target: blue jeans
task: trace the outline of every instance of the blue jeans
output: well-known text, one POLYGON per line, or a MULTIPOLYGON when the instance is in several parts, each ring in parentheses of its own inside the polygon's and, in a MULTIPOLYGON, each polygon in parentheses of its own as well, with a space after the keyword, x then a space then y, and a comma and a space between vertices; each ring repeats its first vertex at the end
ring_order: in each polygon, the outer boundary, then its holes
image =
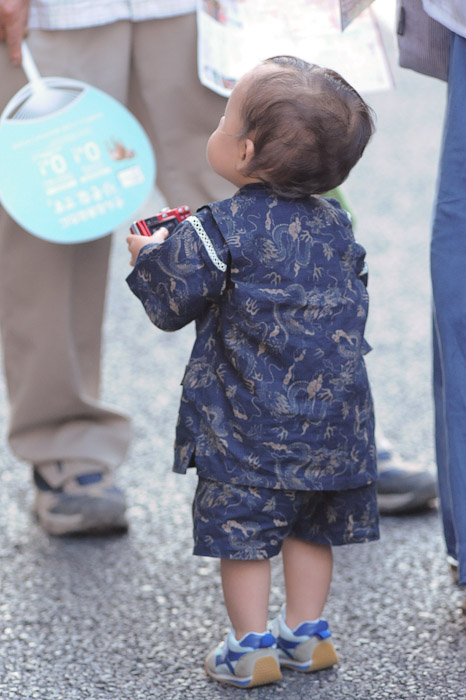
POLYGON ((448 85, 448 98, 434 212, 431 248, 431 267, 434 308, 434 388, 436 445, 440 500, 447 553, 459 561, 459 583, 466 583, 466 39, 452 33, 448 85))

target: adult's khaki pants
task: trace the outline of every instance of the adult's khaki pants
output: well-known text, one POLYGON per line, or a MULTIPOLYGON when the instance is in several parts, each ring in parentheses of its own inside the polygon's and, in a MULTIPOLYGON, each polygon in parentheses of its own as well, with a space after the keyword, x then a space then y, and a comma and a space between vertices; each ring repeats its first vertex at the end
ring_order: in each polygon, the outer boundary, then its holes
MULTIPOLYGON (((101 332, 111 235, 88 243, 64 245, 45 242, 24 231, 0 207, 0 321, 5 375, 10 403, 9 444, 17 456, 34 463, 56 459, 79 458, 99 460, 113 467, 121 462, 128 448, 131 431, 128 417, 102 403, 99 398, 101 332)), ((196 16, 188 15, 135 23, 125 21, 98 27, 66 31, 33 31, 27 40, 42 76, 59 75, 89 82, 128 105, 145 128, 153 144, 157 161, 157 185, 171 206, 187 202, 193 210, 204 203, 230 195, 233 188, 210 171, 205 158, 206 141, 224 110, 224 99, 200 85, 196 69, 196 16)), ((22 69, 9 66, 5 44, 0 44, 0 110, 26 81, 22 69)))

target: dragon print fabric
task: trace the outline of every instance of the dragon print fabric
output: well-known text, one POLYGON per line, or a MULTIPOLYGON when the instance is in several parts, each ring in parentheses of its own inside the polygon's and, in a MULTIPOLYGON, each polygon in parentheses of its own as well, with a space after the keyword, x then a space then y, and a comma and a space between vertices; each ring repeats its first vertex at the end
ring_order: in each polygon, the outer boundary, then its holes
POLYGON ((164 243, 144 246, 127 281, 154 324, 165 330, 176 330, 195 320, 197 335, 185 374, 176 437, 174 471, 181 472, 194 465, 200 477, 233 484, 285 490, 349 490, 376 481, 373 405, 363 357, 369 348, 363 336, 368 310, 368 294, 361 279, 366 251, 355 241, 348 216, 336 201, 316 196, 296 202, 277 198, 261 183, 243 186, 232 198, 204 206, 196 214, 227 271, 216 268, 191 223, 184 221, 164 243))
POLYGON ((278 555, 286 538, 291 537, 307 542, 335 546, 375 541, 379 538, 376 486, 372 484, 341 491, 329 491, 276 490, 211 481, 200 478, 197 488, 193 508, 194 534, 194 554, 219 558, 261 560, 278 555))

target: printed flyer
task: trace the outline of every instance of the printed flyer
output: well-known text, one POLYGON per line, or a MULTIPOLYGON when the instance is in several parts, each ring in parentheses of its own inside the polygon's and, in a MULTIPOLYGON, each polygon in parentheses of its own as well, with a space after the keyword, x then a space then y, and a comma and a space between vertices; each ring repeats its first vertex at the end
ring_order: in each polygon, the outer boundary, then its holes
POLYGON ((393 81, 375 15, 369 6, 373 0, 291 0, 285 3, 281 0, 198 0, 198 69, 201 83, 227 98, 241 75, 265 58, 279 54, 290 54, 337 71, 361 93, 387 90, 393 88, 393 81))

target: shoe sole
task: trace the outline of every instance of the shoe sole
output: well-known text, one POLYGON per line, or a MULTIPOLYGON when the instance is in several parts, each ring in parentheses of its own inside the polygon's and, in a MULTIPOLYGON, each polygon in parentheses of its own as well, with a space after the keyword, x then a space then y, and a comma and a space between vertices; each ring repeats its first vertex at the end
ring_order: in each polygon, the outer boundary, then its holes
POLYGON ((128 523, 125 516, 125 511, 120 504, 114 504, 113 507, 106 505, 105 512, 101 510, 97 513, 66 515, 40 512, 35 506, 33 510, 41 527, 49 534, 55 536, 80 536, 112 534, 120 534, 128 531, 128 523))
POLYGON ((217 681, 240 688, 250 688, 273 683, 282 680, 282 676, 279 664, 274 656, 267 656, 259 658, 255 663, 252 676, 247 679, 238 678, 237 680, 231 676, 225 676, 221 674, 216 674, 210 670, 206 663, 204 668, 207 675, 217 681))
POLYGON ((411 492, 398 494, 377 494, 377 501, 380 514, 385 515, 396 515, 423 509, 433 505, 437 496, 437 491, 435 486, 430 485, 415 492, 411 492))
POLYGON ((300 662, 289 659, 280 659, 280 665, 284 667, 304 673, 314 672, 328 668, 329 668, 339 663, 339 659, 333 644, 329 641, 322 641, 317 644, 313 651, 311 660, 307 662, 300 662))

